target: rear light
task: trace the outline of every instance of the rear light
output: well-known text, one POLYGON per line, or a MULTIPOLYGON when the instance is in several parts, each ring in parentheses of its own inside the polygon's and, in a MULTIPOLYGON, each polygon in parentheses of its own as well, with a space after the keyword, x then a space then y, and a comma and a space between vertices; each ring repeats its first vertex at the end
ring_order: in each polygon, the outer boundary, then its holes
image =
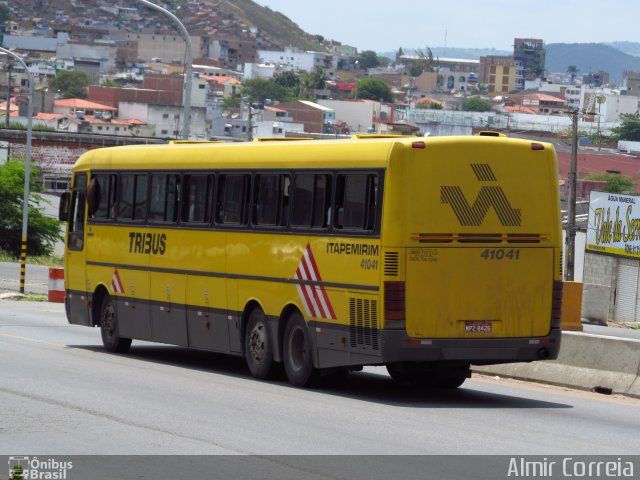
POLYGON ((406 324, 405 301, 405 282, 384 282, 384 310, 385 328, 404 329, 406 324))
POLYGON ((543 149, 545 149, 543 144, 537 143, 532 143, 531 145, 531 149, 535 151, 545 150, 543 149))
POLYGON ((425 142, 421 141, 415 141, 411 143, 412 148, 420 149, 424 149, 426 147, 425 142))
POLYGON ((563 293, 563 281, 554 281, 553 284, 552 300, 551 323, 551 328, 560 328, 561 326, 562 297, 563 293))

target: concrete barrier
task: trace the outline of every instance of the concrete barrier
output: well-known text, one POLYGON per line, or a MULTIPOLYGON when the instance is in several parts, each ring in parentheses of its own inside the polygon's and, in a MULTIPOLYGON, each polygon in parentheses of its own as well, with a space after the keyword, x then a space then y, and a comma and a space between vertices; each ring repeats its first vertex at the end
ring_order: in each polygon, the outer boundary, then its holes
POLYGON ((612 290, 610 286, 584 283, 583 288, 582 311, 582 317, 590 323, 602 325, 606 326, 609 319, 609 307, 611 303, 611 296, 612 290))
POLYGON ((526 363, 521 363, 473 367, 474 371, 481 373, 541 382, 594 391, 617 393, 640 398, 640 340, 603 336, 577 332, 563 332, 561 349, 557 360, 526 363))
POLYGON ((63 303, 65 299, 64 271, 64 268, 50 267, 49 270, 48 298, 49 302, 63 303))
POLYGON ((563 286, 562 308, 561 315, 561 324, 562 330, 582 331, 583 327, 581 321, 582 316, 581 314, 582 302, 583 286, 582 282, 564 281, 563 286))

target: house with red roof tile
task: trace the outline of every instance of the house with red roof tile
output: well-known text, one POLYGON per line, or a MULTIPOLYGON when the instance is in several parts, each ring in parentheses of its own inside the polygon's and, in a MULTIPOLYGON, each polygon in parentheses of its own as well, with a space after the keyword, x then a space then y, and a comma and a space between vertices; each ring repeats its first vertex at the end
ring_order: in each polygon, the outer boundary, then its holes
POLYGON ((522 97, 521 106, 532 110, 535 114, 554 115, 561 115, 571 110, 572 110, 567 100, 542 93, 534 93, 530 94, 527 94, 522 97))

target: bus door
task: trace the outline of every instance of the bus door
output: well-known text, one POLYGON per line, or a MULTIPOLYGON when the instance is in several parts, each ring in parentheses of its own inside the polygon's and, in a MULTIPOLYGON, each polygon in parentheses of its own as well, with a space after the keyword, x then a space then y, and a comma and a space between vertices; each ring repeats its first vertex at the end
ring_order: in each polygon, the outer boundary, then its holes
POLYGON ((87 173, 76 173, 73 180, 69 220, 67 232, 67 245, 65 261, 65 285, 68 307, 69 322, 73 324, 90 325, 89 317, 86 276, 85 222, 86 218, 87 173))

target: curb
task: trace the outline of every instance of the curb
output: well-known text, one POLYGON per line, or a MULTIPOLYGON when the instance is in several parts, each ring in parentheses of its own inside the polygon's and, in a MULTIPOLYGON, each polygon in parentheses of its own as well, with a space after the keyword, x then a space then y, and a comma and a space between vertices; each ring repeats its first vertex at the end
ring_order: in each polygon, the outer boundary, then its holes
POLYGON ((482 366, 474 366, 473 370, 483 374, 504 376, 523 380, 540 382, 598 392, 620 394, 640 399, 640 340, 596 335, 585 333, 563 331, 562 342, 558 359, 552 361, 482 366))

